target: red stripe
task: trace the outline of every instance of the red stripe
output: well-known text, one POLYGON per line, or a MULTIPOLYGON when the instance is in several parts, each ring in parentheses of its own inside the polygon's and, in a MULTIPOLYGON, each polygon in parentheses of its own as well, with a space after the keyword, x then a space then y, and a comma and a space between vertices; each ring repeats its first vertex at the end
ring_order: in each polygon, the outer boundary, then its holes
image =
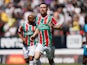
POLYGON ((46 16, 44 20, 44 24, 46 24, 48 16, 46 16))
POLYGON ((28 24, 26 24, 26 31, 28 31, 28 24))
POLYGON ((33 46, 34 44, 34 42, 30 42, 30 46, 33 46))
POLYGON ((48 46, 48 31, 46 30, 45 29, 44 34, 45 34, 46 46, 48 46))
MULTIPOLYGON (((28 36, 26 36, 26 45, 28 45, 28 36)), ((26 31, 28 31, 28 24, 26 24, 26 31)))
POLYGON ((40 16, 37 23, 40 24, 41 17, 40 16))
POLYGON ((39 41, 41 45, 42 43, 42 35, 40 31, 40 38, 39 36, 40 40, 41 41, 39 41))
POLYGON ((27 46, 28 44, 28 36, 26 36, 26 42, 25 40, 27 46))
POLYGON ((34 31, 34 26, 32 26, 32 31, 34 31))
POLYGON ((22 26, 20 26, 19 31, 20 32, 22 32, 23 31, 22 26))
POLYGON ((53 18, 52 17, 52 22, 54 25, 57 24, 57 21, 53 18))

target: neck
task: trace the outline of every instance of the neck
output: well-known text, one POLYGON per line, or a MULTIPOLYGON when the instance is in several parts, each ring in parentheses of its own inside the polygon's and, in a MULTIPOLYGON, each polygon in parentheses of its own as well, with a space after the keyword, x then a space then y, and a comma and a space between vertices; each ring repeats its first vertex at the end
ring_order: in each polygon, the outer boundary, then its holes
POLYGON ((47 12, 46 14, 41 14, 42 18, 43 17, 47 16, 47 12))
POLYGON ((29 24, 30 24, 29 20, 28 23, 29 24))
POLYGON ((28 24, 33 25, 33 22, 30 23, 29 21, 28 24))

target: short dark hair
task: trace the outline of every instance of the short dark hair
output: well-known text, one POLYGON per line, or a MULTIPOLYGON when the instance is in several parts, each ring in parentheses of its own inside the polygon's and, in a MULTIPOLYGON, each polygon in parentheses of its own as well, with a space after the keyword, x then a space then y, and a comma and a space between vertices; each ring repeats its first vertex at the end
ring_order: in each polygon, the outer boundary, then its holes
POLYGON ((47 5, 45 6, 47 7, 49 6, 45 3, 41 3, 39 6, 43 4, 47 5))

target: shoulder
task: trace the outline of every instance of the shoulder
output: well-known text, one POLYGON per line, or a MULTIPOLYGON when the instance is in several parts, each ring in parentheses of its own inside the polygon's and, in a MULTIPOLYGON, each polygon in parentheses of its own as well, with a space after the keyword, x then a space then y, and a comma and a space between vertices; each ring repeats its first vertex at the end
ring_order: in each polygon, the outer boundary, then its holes
POLYGON ((36 20, 38 20, 39 16, 38 17, 37 15, 36 20))
POLYGON ((52 15, 48 15, 48 18, 52 18, 53 16, 52 15))
POLYGON ((23 27, 28 23, 25 22, 20 25, 23 27))
POLYGON ((35 20, 36 25, 39 19, 40 21, 40 16, 37 16, 35 20))
POLYGON ((48 21, 52 21, 53 16, 49 15, 48 16, 48 21))
POLYGON ((35 20, 36 23, 38 21, 38 17, 36 17, 35 20))
POLYGON ((53 16, 49 15, 48 16, 48 20, 52 20, 53 16))

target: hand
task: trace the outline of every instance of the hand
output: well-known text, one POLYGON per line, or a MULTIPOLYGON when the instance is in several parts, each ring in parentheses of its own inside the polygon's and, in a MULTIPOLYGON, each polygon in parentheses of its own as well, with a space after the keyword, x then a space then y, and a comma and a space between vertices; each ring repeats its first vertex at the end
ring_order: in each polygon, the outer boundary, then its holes
POLYGON ((26 40, 25 38, 22 39, 24 43, 26 40))
POLYGON ((34 41, 35 36, 34 38, 33 34, 30 38, 30 41, 34 41))

